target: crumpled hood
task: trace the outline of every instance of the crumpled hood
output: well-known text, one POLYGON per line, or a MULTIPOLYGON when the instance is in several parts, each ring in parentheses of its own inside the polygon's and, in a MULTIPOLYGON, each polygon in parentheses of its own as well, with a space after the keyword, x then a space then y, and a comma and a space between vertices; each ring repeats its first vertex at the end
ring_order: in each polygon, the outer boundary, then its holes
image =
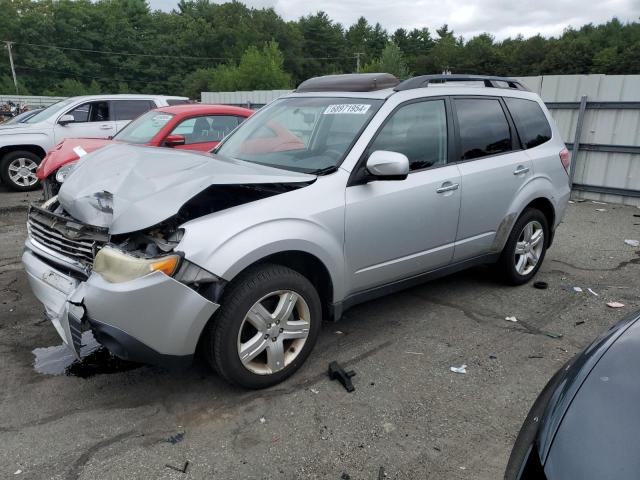
POLYGON ((184 203, 211 185, 234 185, 284 183, 302 183, 314 180, 315 176, 220 157, 212 154, 118 144, 113 144, 86 155, 62 185, 58 197, 59 202, 68 213, 81 222, 96 226, 107 227, 111 234, 121 234, 148 228, 176 214, 184 203))

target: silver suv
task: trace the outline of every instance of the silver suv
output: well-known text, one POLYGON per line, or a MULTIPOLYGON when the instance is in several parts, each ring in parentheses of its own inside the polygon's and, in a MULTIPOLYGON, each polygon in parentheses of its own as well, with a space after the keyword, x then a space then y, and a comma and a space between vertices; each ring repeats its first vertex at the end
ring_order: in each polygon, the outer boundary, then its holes
POLYGON ((54 198, 29 212, 29 232, 23 259, 32 288, 63 340, 78 355, 86 330, 119 358, 168 365, 188 363, 200 346, 213 366, 226 380, 250 388, 263 388, 282 381, 300 367, 315 345, 323 318, 338 320, 346 309, 358 303, 474 265, 493 262, 508 283, 516 285, 529 281, 538 271, 568 202, 568 152, 543 102, 516 80, 495 77, 423 76, 401 82, 387 74, 323 76, 303 82, 297 90, 262 109, 227 137, 212 155, 124 145, 110 146, 85 156, 54 198))

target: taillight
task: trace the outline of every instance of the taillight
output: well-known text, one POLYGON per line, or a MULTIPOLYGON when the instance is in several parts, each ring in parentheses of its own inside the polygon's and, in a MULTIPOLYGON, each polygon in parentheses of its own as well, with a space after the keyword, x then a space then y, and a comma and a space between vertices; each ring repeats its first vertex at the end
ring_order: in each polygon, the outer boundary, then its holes
POLYGON ((568 150, 569 149, 564 148, 560 151, 559 155, 562 165, 567 173, 568 175, 569 171, 569 168, 571 163, 570 154, 568 150))

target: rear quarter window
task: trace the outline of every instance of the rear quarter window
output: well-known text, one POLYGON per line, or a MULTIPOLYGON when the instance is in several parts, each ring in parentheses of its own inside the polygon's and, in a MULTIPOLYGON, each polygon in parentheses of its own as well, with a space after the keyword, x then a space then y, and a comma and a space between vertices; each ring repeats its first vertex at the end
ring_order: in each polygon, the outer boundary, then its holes
POLYGON ((550 140, 552 135, 551 128, 544 113, 536 101, 506 97, 505 101, 514 121, 523 146, 526 149, 532 148, 542 144, 550 140))

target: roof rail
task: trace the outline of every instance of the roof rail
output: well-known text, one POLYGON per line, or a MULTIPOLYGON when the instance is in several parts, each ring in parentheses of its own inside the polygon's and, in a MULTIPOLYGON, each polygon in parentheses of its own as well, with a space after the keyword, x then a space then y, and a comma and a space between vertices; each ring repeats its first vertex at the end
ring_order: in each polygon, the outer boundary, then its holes
POLYGON ((299 85, 295 91, 296 93, 311 92, 328 92, 333 91, 364 92, 380 90, 397 86, 401 83, 395 76, 387 73, 366 73, 364 74, 349 74, 329 75, 310 78, 299 85))
POLYGON ((501 88, 508 88, 527 91, 531 91, 523 83, 516 79, 505 77, 459 74, 444 74, 440 75, 426 75, 414 77, 406 80, 402 82, 393 89, 396 91, 401 91, 426 87, 430 84, 451 82, 478 81, 484 82, 484 87, 501 88))

